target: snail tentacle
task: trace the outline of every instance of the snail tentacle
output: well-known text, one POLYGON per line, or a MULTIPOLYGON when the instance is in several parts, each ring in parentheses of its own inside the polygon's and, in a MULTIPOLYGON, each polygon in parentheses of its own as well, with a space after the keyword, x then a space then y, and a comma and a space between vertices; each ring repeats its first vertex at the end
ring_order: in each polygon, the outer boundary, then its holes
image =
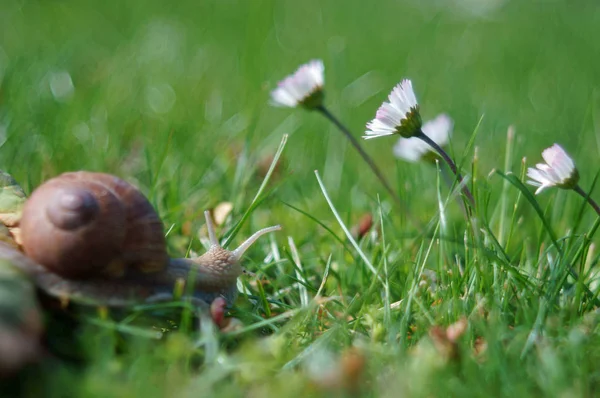
POLYGON ((236 261, 240 261, 242 256, 247 250, 251 246, 262 236, 268 233, 280 230, 283 228, 279 225, 274 225, 276 226, 267 227, 260 230, 254 233, 235 249, 231 252, 236 260, 236 261))
POLYGON ((214 223, 211 216, 209 211, 207 209, 204 213, 206 222, 207 229, 211 246, 220 246, 220 244, 217 238, 214 223))

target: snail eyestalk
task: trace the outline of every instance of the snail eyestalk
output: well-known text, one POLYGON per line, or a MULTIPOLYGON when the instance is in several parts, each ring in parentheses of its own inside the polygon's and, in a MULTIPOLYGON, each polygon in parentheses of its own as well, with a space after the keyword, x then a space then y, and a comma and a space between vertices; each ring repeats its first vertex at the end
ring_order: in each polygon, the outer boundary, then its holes
POLYGON ((256 232, 252 235, 235 249, 232 252, 233 257, 238 261, 240 261, 242 256, 249 247, 253 244, 262 236, 268 233, 280 230, 283 228, 279 225, 276 225, 262 229, 256 232))
POLYGON ((217 240, 214 224, 211 216, 209 211, 207 209, 204 213, 206 221, 206 224, 211 245, 212 246, 220 246, 218 239, 217 240))
MULTIPOLYGON (((268 233, 283 229, 279 224, 275 226, 267 227, 256 232, 247 239, 235 249, 232 252, 233 256, 238 262, 247 249, 253 244, 262 236, 268 233)), ((216 235, 214 224, 210 213, 207 209, 204 213, 205 216, 207 229, 211 246, 216 247, 221 247, 216 235)))

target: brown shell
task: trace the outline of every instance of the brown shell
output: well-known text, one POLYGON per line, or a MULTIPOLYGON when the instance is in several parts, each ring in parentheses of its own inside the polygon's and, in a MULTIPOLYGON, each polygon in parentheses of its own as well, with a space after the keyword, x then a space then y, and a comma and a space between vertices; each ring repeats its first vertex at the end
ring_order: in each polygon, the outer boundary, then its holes
POLYGON ((130 272, 156 272, 167 266, 168 258, 162 222, 149 202, 139 190, 123 180, 108 174, 83 171, 65 173, 48 181, 35 190, 25 204, 20 222, 23 250, 31 258, 53 272, 68 278, 118 277, 130 272))

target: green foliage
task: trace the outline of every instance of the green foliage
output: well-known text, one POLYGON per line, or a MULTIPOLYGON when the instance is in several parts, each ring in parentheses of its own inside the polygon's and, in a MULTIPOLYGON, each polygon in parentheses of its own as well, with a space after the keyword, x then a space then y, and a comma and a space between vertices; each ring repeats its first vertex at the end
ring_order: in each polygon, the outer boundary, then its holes
POLYGON ((135 184, 149 197, 164 221, 172 256, 206 250, 200 239, 203 210, 231 201, 234 210, 217 232, 234 244, 258 228, 280 223, 284 229, 253 247, 245 257, 245 267, 258 275, 239 278, 243 293, 229 313, 243 322, 242 328, 220 333, 191 317, 189 309, 175 304, 106 312, 82 307, 65 311, 53 305, 45 307, 48 356, 6 384, 0 394, 31 396, 320 396, 587 396, 599 387, 600 346, 595 298, 598 293, 596 215, 573 192, 551 189, 536 197, 522 183, 525 169, 541 159, 541 150, 558 141, 578 163, 583 189, 590 188, 597 172, 600 67, 600 11, 593 1, 571 2, 461 1, 239 1, 36 1, 5 0, 0 5, 0 169, 8 171, 28 193, 44 180, 64 171, 82 169, 111 172, 135 184), (399 162, 392 155, 393 136, 362 142, 407 205, 400 209, 336 129, 316 112, 269 107, 269 92, 279 80, 313 57, 325 61, 325 105, 359 137, 393 86, 403 78, 412 78, 424 121, 446 111, 455 121, 450 152, 465 175, 477 201, 476 218, 466 221, 460 207, 460 189, 442 184, 436 167, 399 162), (259 197, 255 197, 284 134, 289 135, 279 164, 259 197), (346 236, 367 212, 375 223, 363 237, 346 236), (454 341, 445 327, 468 325, 454 341), (514 138, 506 139, 510 124, 516 127, 514 138), (335 211, 328 206, 323 190, 328 193, 335 211))

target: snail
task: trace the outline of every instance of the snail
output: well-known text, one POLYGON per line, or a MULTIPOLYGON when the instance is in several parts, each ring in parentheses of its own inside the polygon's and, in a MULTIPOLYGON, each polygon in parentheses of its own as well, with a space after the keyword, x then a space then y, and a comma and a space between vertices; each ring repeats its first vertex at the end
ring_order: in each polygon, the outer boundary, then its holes
POLYGON ((117 307, 172 300, 177 285, 191 283, 191 289, 180 289, 190 293, 183 296, 195 305, 205 307, 214 301, 230 305, 237 297, 237 279, 244 271, 240 263, 243 254, 257 239, 266 234, 282 228, 278 225, 259 230, 232 251, 222 248, 216 236, 214 225, 209 212, 204 212, 211 246, 205 254, 194 258, 170 258, 167 253, 166 242, 161 220, 148 200, 137 188, 118 177, 103 173, 86 171, 64 173, 47 181, 34 190, 23 206, 19 221, 18 242, 21 250, 16 250, 8 245, 0 243, 0 259, 9 260, 30 277, 38 288, 57 298, 117 307))

